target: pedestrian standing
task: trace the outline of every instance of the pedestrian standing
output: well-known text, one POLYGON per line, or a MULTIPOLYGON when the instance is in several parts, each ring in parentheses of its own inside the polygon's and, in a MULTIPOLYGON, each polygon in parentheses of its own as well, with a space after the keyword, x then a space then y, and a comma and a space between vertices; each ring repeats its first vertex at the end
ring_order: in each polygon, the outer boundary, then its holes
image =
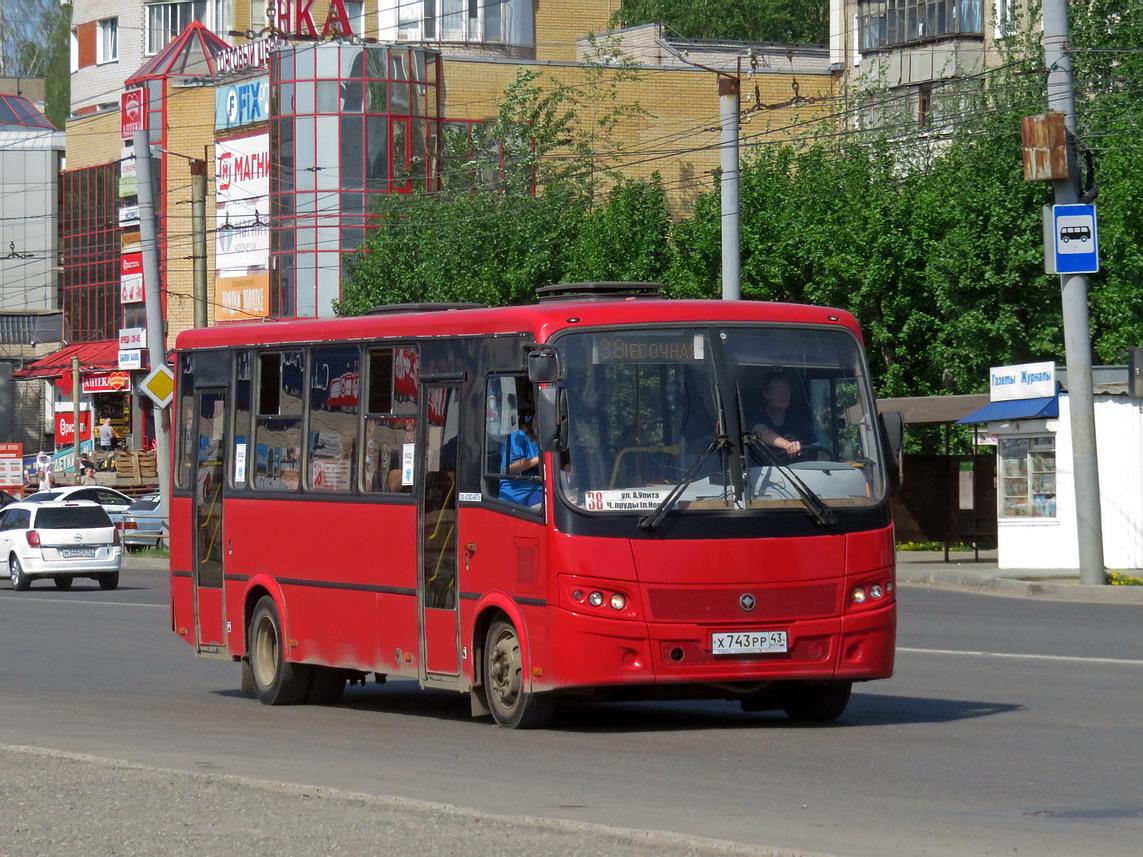
POLYGON ((109 418, 103 418, 99 427, 99 440, 100 450, 108 457, 114 449, 117 436, 109 418))
POLYGON ((52 457, 42 450, 38 453, 35 466, 39 481, 38 488, 41 492, 51 489, 53 485, 53 480, 54 462, 52 457))

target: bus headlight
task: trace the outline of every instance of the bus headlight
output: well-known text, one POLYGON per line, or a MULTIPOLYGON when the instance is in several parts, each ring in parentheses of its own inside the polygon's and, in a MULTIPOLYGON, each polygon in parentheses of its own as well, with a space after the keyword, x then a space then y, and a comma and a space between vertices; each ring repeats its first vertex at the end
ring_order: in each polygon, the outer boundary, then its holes
POLYGON ((602 593, 598 591, 592 591, 588 597, 589 604, 596 607, 601 606, 604 600, 604 597, 602 593))
POLYGON ((856 604, 860 604, 865 602, 867 597, 865 589, 861 587, 856 587, 852 593, 852 601, 856 604))
POLYGON ((626 606, 626 599, 624 595, 620 593, 614 593, 610 599, 610 604, 611 608, 617 611, 622 611, 626 606))

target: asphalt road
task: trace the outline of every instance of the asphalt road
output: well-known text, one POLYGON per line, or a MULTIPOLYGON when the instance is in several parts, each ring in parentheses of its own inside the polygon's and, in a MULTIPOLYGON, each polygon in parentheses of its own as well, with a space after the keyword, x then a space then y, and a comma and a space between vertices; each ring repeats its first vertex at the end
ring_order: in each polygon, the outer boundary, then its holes
POLYGON ((203 854, 610 854, 823 853, 843 855, 1137 855, 1143 836, 1143 767, 1138 764, 1143 686, 1143 607, 1036 601, 902 586, 897 676, 859 687, 841 724, 823 728, 796 728, 779 714, 744 714, 731 702, 565 705, 551 730, 515 733, 469 717, 466 697, 420 690, 407 681, 353 688, 337 707, 268 708, 239 695, 237 666, 197 658, 170 632, 163 572, 127 570, 120 590, 106 593, 82 580, 67 594, 41 583, 21 594, 0 586, 0 827, 0 855, 203 854))

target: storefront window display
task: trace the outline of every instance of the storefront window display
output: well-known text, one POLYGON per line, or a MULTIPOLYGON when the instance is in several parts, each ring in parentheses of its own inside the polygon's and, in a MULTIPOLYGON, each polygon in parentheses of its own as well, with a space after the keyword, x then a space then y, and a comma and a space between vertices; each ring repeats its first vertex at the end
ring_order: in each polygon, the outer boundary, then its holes
POLYGON ((1024 517, 1053 518, 1057 515, 1056 498, 1056 465, 1055 438, 1050 435, 1039 436, 1000 438, 998 446, 1000 469, 1000 517, 1024 517))

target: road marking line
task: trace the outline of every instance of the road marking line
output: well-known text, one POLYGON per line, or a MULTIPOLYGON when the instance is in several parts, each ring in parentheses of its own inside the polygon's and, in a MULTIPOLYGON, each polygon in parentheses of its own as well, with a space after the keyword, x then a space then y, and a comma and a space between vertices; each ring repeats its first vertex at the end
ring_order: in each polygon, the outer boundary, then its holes
POLYGON ((896 651, 907 653, 956 655, 1016 659, 1092 663, 1137 666, 1143 666, 1143 660, 1137 659, 1127 659, 1031 654, 1003 653, 979 651, 897 647, 896 651))
POLYGON ((147 607, 169 609, 170 604, 157 604, 122 602, 90 600, 77 598, 60 598, 49 601, 45 599, 14 598, 12 602, 0 602, 5 603, 42 604, 54 606, 63 604, 80 605, 98 605, 132 607, 147 607))

